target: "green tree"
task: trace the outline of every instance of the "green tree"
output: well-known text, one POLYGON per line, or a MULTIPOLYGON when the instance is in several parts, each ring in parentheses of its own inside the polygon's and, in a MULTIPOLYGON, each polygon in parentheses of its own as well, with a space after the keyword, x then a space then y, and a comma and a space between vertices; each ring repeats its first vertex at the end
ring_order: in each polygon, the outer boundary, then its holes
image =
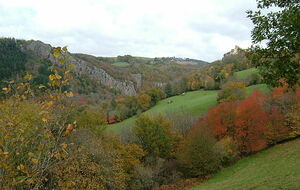
POLYGON ((219 104, 220 103, 232 101, 241 100, 245 98, 246 96, 246 91, 245 84, 241 82, 236 82, 230 81, 223 85, 222 90, 219 91, 217 100, 219 104))
POLYGON ((171 122, 165 119, 164 119, 162 115, 159 115, 153 118, 148 117, 150 116, 144 115, 142 115, 137 119, 135 129, 134 127, 134 132, 137 137, 140 144, 143 149, 147 152, 149 156, 157 156, 163 158, 170 158, 174 152, 176 147, 176 142, 177 136, 171 129, 171 122))
POLYGON ((173 92, 172 85, 169 83, 168 82, 164 89, 166 96, 169 97, 173 95, 173 92))
POLYGON ((151 101, 151 97, 149 95, 145 94, 140 94, 137 98, 137 102, 140 110, 143 111, 145 111, 150 108, 151 101))
POLYGON ((145 93, 151 97, 151 106, 157 105, 155 104, 166 96, 165 95, 162 89, 157 87, 153 87, 153 88, 148 89, 145 93))
POLYGON ((258 66, 265 81, 267 83, 273 86, 282 86, 285 82, 291 87, 299 84, 300 72, 300 17, 300 0, 257 0, 257 11, 253 11, 251 10, 247 11, 248 16, 252 21, 254 25, 254 29, 252 31, 252 41, 254 44, 251 49, 250 57, 253 63, 258 66), (266 47, 261 46, 265 43, 266 47))
POLYGON ((81 128, 87 128, 96 133, 100 133, 101 132, 106 128, 107 122, 106 114, 101 110, 93 109, 89 107, 86 107, 82 109, 84 110, 79 110, 76 116, 77 117, 73 119, 75 120, 76 119, 78 127, 81 128))
POLYGON ((181 143, 177 152, 177 160, 182 172, 188 177, 194 177, 203 176, 211 174, 219 169, 221 165, 222 157, 221 151, 218 149, 221 147, 216 146, 216 141, 208 129, 208 128, 204 127, 202 123, 198 122, 193 129, 192 128, 188 134, 181 143))

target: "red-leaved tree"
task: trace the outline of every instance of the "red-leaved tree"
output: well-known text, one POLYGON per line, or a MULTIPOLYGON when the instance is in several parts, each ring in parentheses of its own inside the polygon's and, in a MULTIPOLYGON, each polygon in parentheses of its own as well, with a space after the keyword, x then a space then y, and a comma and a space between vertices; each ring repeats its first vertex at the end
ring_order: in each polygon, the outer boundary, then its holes
POLYGON ((235 134, 235 125, 236 111, 238 104, 238 102, 227 102, 218 105, 214 107, 208 111, 208 114, 205 120, 207 125, 211 129, 213 134, 216 138, 218 141, 226 136, 234 136, 235 134))
POLYGON ((264 135, 265 131, 266 131, 269 120, 269 118, 267 114, 263 108, 261 101, 262 101, 262 96, 256 96, 260 94, 259 92, 255 92, 253 95, 247 98, 241 102, 237 110, 235 123, 236 131, 235 136, 233 137, 236 141, 238 145, 240 152, 245 154, 258 151, 266 147, 267 145, 267 141, 264 135))

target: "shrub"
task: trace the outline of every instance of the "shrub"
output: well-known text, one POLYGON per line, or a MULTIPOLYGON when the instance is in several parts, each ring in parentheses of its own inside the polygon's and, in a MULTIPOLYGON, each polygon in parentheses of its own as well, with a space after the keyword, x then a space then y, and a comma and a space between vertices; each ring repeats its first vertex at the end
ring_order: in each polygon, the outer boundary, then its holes
POLYGON ((101 132, 105 129, 107 125, 107 121, 106 114, 101 111, 102 110, 93 109, 89 107, 85 107, 81 109, 83 110, 79 110, 74 119, 75 120, 77 121, 77 124, 79 128, 87 128, 95 132, 101 132))
POLYGON ((274 105, 269 105, 267 112, 269 119, 268 126, 267 124, 266 134, 265 134, 269 144, 274 144, 285 139, 289 136, 289 132, 290 132, 289 128, 285 126, 285 117, 282 111, 278 106, 274 105))
POLYGON ((232 101, 241 100, 245 98, 246 94, 245 84, 241 82, 236 82, 230 81, 223 85, 222 88, 218 94, 218 98, 217 99, 218 103, 220 103, 232 101))
POLYGON ((224 165, 226 166, 231 164, 236 161, 240 158, 240 152, 239 152, 237 144, 235 142, 232 137, 227 136, 221 139, 221 140, 217 142, 218 147, 219 145, 219 150, 220 152, 223 151, 222 155, 223 155, 222 161, 222 165, 224 165))
POLYGON ((145 111, 150 108, 151 104, 151 97, 149 95, 145 94, 142 94, 138 96, 137 99, 138 106, 140 110, 145 111))
POLYGON ((192 177, 203 176, 211 174, 219 169, 221 165, 222 157, 216 146, 216 141, 208 129, 203 126, 202 122, 199 123, 191 129, 191 130, 180 145, 177 154, 177 160, 180 168, 183 173, 188 177, 192 177))
POLYGON ((259 84, 262 82, 262 78, 258 73, 254 73, 248 76, 247 77, 245 80, 245 81, 248 87, 249 86, 259 84))
POLYGON ((151 106, 157 105, 156 104, 156 103, 165 97, 165 93, 164 92, 161 88, 155 87, 154 88, 148 89, 145 93, 151 97, 151 106))
MULTIPOLYGON (((127 166, 127 159, 123 159, 120 151, 115 146, 115 141, 112 139, 109 141, 102 137, 95 134, 89 129, 78 129, 70 135, 68 139, 72 144, 71 150, 68 157, 54 165, 51 169, 53 184, 59 189, 102 189, 106 190, 111 189, 122 190, 126 189, 127 183, 129 176, 126 172, 127 166)), ((132 155, 133 158, 136 155, 132 155)))
POLYGON ((172 122, 173 129, 179 134, 182 136, 186 136, 188 132, 192 127, 196 120, 196 117, 195 117, 186 111, 184 110, 180 111, 182 112, 176 113, 167 113, 166 118, 170 121, 172 122))
POLYGON ((134 132, 138 139, 138 142, 145 151, 151 156, 157 156, 163 158, 171 158, 173 155, 176 148, 176 144, 178 140, 178 137, 172 130, 171 122, 165 119, 162 115, 158 115, 152 118, 146 115, 142 115, 136 120, 136 124, 134 128, 134 132))

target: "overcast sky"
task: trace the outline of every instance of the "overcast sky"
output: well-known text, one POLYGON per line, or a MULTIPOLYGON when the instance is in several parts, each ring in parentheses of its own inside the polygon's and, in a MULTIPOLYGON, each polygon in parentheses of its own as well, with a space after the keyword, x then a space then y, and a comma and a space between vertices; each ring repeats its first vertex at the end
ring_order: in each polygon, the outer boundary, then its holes
POLYGON ((131 55, 153 57, 170 56, 194 58, 209 61, 217 60, 236 45, 245 48, 251 44, 250 35, 252 27, 251 21, 246 16, 245 10, 256 8, 255 0, 131 0, 0 0, 0 37, 13 37, 27 40, 31 39, 40 40, 55 46, 68 46, 70 52, 91 54, 97 56, 113 56, 129 54, 131 55))

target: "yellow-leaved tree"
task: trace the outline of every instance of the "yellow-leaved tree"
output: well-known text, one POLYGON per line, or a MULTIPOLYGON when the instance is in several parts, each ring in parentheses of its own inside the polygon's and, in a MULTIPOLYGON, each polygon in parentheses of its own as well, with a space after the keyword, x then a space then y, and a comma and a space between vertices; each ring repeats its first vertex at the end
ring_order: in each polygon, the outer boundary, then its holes
POLYGON ((65 63, 65 56, 67 53, 67 47, 62 48, 58 47, 53 49, 53 53, 56 62, 50 67, 53 74, 49 75, 50 82, 47 86, 41 85, 34 91, 31 86, 32 75, 28 73, 24 76, 22 80, 17 82, 13 81, 8 82, 6 87, 2 89, 7 96, 0 100, 0 189, 40 189, 49 183, 51 173, 49 172, 51 167, 68 156, 68 149, 70 145, 65 142, 66 137, 73 131, 76 123, 70 120, 72 111, 72 106, 66 106, 69 102, 68 98, 73 96, 72 92, 65 90, 72 76, 71 71, 72 66, 65 63), (41 93, 38 97, 34 94, 41 93))

